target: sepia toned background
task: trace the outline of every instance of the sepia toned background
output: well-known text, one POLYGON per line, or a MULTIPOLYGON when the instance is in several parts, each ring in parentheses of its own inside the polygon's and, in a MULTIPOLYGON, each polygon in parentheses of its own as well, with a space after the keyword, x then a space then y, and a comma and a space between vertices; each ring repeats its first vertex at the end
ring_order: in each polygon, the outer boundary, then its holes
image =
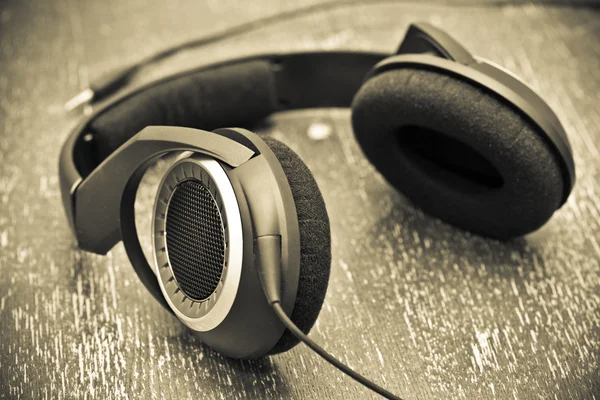
MULTIPOLYGON (((503 243, 463 232, 428 216, 388 186, 365 159, 353 138, 348 110, 313 110, 275 115, 260 129, 292 146, 313 171, 327 203, 332 225, 333 259, 330 286, 324 307, 310 336, 343 361, 407 399, 600 399, 600 7, 589 1, 523 3, 507 1, 449 1, 413 2, 375 1, 326 5, 248 33, 178 55, 147 70, 132 84, 137 85, 175 71, 235 57, 269 52, 320 49, 394 51, 411 21, 428 21, 446 30, 476 54, 510 69, 539 91, 557 113, 572 142, 578 178, 570 199, 545 227, 521 239, 503 243), (308 133, 316 130, 332 133, 316 142, 308 133)), ((62 104, 102 73, 137 60, 173 44, 219 31, 254 19, 315 4, 311 1, 174 0, 169 2, 138 0, 76 1, 0 0, 0 398, 53 399, 231 399, 256 398, 325 399, 366 399, 376 397, 328 365, 301 344, 286 354, 255 361, 233 361, 213 352, 151 298, 136 277, 120 244, 104 258, 77 250, 62 211, 57 167, 60 145, 80 116, 63 112, 62 104)), ((140 224, 147 220, 156 178, 149 175, 139 195, 140 224)))

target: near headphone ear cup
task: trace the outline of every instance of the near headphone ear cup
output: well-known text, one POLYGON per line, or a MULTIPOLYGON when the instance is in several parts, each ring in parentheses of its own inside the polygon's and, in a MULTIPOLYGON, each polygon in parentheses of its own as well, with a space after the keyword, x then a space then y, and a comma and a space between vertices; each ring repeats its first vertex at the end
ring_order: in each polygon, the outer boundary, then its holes
MULTIPOLYGON (((306 334, 310 331, 320 312, 327 290, 330 272, 331 256, 331 245, 329 220, 323 198, 315 180, 309 169, 296 153, 284 144, 271 137, 261 137, 273 152, 279 161, 288 180, 295 203, 298 218, 300 233, 300 271, 297 294, 291 320, 306 334)), ((300 341, 287 330, 268 354, 276 354, 289 350, 300 341)))
POLYGON ((426 212, 465 229, 498 238, 510 238, 528 233, 543 225, 560 205, 564 184, 558 160, 541 131, 510 103, 488 90, 477 86, 456 76, 415 67, 390 70, 374 76, 361 87, 353 102, 352 121, 356 138, 367 157, 387 180, 426 212))

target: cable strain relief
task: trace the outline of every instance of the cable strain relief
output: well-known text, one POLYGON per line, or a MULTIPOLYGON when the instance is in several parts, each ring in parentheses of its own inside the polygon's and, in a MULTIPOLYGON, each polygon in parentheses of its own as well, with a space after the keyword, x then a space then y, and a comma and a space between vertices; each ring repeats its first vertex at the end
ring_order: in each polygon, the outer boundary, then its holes
POLYGON ((255 263, 264 292, 270 305, 281 301, 281 236, 277 235, 264 235, 256 238, 254 242, 254 253, 255 263))

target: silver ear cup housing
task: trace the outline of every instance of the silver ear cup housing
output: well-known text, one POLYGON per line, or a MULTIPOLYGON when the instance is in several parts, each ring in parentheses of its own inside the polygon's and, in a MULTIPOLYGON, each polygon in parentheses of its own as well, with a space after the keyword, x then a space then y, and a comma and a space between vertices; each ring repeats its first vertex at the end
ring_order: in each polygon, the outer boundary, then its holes
POLYGON ((178 318, 187 326, 196 331, 203 332, 214 329, 225 319, 234 303, 240 282, 243 259, 243 237, 240 211, 232 185, 223 167, 214 159, 201 155, 188 153, 173 164, 160 183, 154 207, 152 228, 154 265, 160 288, 168 304, 178 318), (204 287, 204 296, 196 295, 193 285, 204 287), (199 219, 195 224, 186 224, 193 218, 199 219), (195 192, 189 192, 188 187, 196 187, 195 192), (207 228, 208 223, 214 225, 207 228))
POLYGON ((268 259, 276 259, 281 269, 281 303, 286 313, 291 315, 296 301, 300 271, 300 234, 298 217, 292 192, 288 180, 278 159, 266 143, 252 132, 239 128, 227 128, 216 131, 215 135, 230 139, 232 144, 241 143, 255 155, 238 164, 225 161, 206 153, 184 152, 165 174, 158 187, 153 217, 153 275, 161 299, 172 313, 196 334, 203 344, 228 357, 239 358, 257 358, 268 354, 279 341, 285 330, 266 298, 260 279, 258 264, 268 259), (276 242, 279 247, 264 247, 265 239, 270 243, 276 242))

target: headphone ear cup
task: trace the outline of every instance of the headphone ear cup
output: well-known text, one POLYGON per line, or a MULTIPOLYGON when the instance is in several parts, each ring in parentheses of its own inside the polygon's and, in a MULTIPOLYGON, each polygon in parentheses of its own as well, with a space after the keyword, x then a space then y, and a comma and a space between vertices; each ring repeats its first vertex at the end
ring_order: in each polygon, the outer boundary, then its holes
MULTIPOLYGON (((330 272, 331 256, 331 245, 329 220, 322 195, 312 174, 306 165, 294 151, 284 144, 270 137, 261 137, 273 152, 282 166, 291 189, 296 208, 300 232, 300 271, 297 294, 291 319, 306 335, 310 331, 320 312, 327 290, 330 272)), ((299 343, 298 339, 286 329, 284 334, 268 354, 275 354, 287 351, 299 343)))
POLYGON ((564 183, 558 159, 544 138, 544 133, 506 100, 457 76, 415 67, 389 70, 370 78, 361 88, 354 99, 352 107, 352 121, 356 138, 367 158, 390 183, 425 211, 459 227, 481 234, 504 239, 522 235, 532 231, 544 224, 561 204, 564 183))

